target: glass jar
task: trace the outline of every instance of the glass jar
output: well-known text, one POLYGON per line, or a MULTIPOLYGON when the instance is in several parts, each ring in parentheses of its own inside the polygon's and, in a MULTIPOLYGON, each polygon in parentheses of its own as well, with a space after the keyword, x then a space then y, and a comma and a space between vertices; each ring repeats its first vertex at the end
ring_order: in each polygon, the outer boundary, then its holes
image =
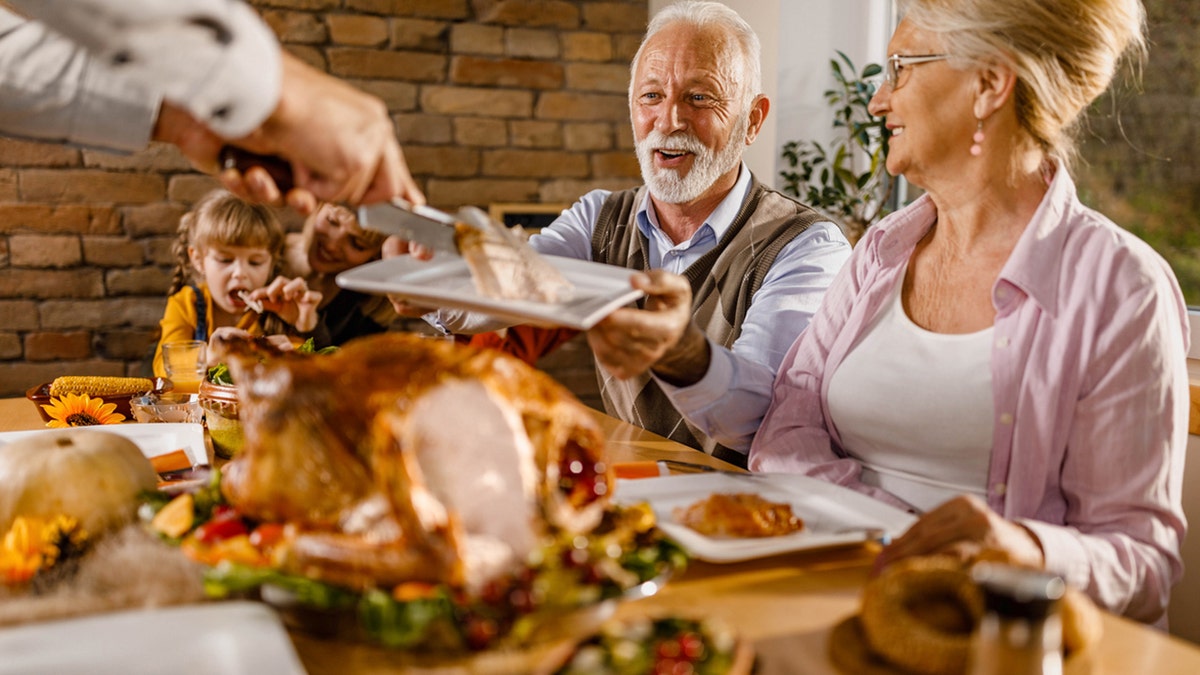
POLYGON ((979 563, 972 568, 972 577, 984 594, 985 613, 973 640, 968 674, 973 675, 1062 675, 1063 659, 1060 601, 1065 591, 1065 584, 1060 577, 1045 572, 992 563, 979 563))
POLYGON ((239 404, 236 386, 215 384, 206 380, 199 385, 199 402, 205 413, 205 419, 214 452, 219 458, 230 459, 242 448, 244 441, 243 429, 239 417, 239 404))

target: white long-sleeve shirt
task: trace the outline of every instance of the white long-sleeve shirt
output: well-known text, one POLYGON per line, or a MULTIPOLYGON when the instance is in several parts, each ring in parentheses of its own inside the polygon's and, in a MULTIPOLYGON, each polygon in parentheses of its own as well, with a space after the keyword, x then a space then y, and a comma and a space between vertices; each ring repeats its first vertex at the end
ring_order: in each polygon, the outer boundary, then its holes
POLYGON ((0 8, 0 131, 25 137, 124 150, 140 149, 149 138, 161 102, 165 98, 184 108, 223 137, 238 138, 256 129, 274 110, 280 95, 281 67, 279 46, 272 32, 249 6, 239 0, 14 0, 9 3, 32 19, 28 20, 0 8))

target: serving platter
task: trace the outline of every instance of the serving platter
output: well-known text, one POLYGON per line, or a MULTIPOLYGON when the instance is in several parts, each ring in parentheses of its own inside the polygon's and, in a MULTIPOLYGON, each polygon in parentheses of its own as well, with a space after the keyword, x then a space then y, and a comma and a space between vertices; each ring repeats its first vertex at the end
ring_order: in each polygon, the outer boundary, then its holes
MULTIPOLYGON (((487 658, 492 659, 505 652, 519 654, 559 644, 565 641, 574 642, 597 631, 603 623, 611 618, 620 604, 650 597, 658 593, 675 573, 674 567, 667 567, 657 576, 633 585, 614 596, 595 599, 579 606, 546 607, 521 617, 508 635, 489 647, 487 658)), ((396 647, 381 640, 378 632, 364 626, 364 622, 373 623, 394 618, 377 615, 377 610, 361 603, 337 608, 315 608, 287 588, 265 583, 259 590, 260 600, 277 610, 286 627, 326 639, 337 639, 396 647)), ((408 649, 409 656, 416 662, 449 663, 462 659, 475 660, 483 653, 424 647, 420 649, 408 649)))
POLYGON ((642 502, 648 503, 655 513, 658 528, 679 544, 693 557, 710 562, 728 563, 792 552, 855 544, 870 540, 886 540, 900 535, 916 520, 915 516, 851 490, 809 477, 791 474, 738 474, 730 472, 707 473, 617 481, 616 502, 627 504, 642 502), (759 538, 712 538, 678 523, 674 515, 675 509, 682 509, 715 493, 753 493, 770 501, 790 504, 796 516, 804 520, 803 531, 782 536, 759 538))
POLYGON ((617 309, 641 297, 643 293, 630 287, 630 278, 634 271, 625 268, 546 254, 543 258, 560 271, 575 287, 570 300, 553 303, 489 298, 478 294, 469 269, 462 257, 441 253, 426 261, 400 256, 381 260, 351 269, 338 275, 337 283, 340 287, 370 293, 400 295, 415 304, 438 308, 463 310, 485 314, 501 320, 547 326, 558 326, 586 330, 617 309))
POLYGON ((68 620, 44 622, 0 630, 0 675, 27 675, 71 673, 88 673, 92 675, 124 675, 130 673, 176 672, 191 675, 252 675, 260 673, 302 675, 305 671, 277 614, 259 603, 236 601, 148 610, 123 611, 68 620))
MULTIPOLYGON (((208 465, 208 457, 204 439, 203 425, 196 423, 155 423, 151 424, 127 423, 74 427, 73 429, 114 433, 126 437, 135 443, 147 458, 160 456, 182 448, 193 466, 208 465)), ((23 431, 0 432, 0 447, 18 439, 38 434, 52 433, 57 429, 39 429, 23 431)))

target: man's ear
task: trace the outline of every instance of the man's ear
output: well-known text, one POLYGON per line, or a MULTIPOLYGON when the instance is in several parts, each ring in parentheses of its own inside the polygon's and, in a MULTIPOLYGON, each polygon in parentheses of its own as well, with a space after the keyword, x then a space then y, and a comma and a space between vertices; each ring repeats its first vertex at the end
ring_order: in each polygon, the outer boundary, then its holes
POLYGON ((976 119, 986 119, 1014 98, 1017 79, 1016 73, 1010 66, 1000 63, 990 64, 976 69, 976 93, 974 107, 974 112, 976 119))
POLYGON ((770 107, 769 99, 764 95, 759 94, 755 99, 751 105, 747 130, 745 140, 747 147, 753 143, 761 129, 764 122, 767 117, 770 107))

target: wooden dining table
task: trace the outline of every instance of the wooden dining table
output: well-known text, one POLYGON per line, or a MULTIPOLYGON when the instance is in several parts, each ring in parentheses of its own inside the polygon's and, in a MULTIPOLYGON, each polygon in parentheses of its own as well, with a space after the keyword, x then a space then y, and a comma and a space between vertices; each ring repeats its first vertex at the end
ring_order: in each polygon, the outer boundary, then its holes
MULTIPOLYGON (((694 561, 653 596, 620 604, 614 613, 617 619, 666 614, 716 618, 731 626, 751 647, 756 659, 754 672, 760 675, 785 674, 837 674, 828 654, 830 634, 835 625, 858 611, 860 596, 878 548, 876 544, 868 543, 834 549, 792 553, 735 563, 716 564, 694 561)), ((529 672, 529 662, 492 656, 432 665, 383 648, 349 641, 321 638, 293 630, 288 633, 305 669, 313 675, 400 672, 432 673, 529 672)), ((1192 675, 1200 671, 1200 647, 1150 627, 1107 613, 1102 613, 1103 636, 1090 658, 1091 672, 1117 675, 1150 673, 1192 675)), ((728 469, 734 468, 691 449, 597 412, 596 417, 607 437, 610 462, 674 459, 728 469)), ((33 405, 25 399, 0 399, 0 431, 33 429, 44 426, 33 405)))

